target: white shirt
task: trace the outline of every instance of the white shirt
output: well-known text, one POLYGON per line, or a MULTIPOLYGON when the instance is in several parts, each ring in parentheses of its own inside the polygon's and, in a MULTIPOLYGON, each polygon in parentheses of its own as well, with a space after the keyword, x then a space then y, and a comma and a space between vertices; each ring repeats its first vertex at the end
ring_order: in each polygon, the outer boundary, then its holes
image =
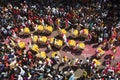
POLYGON ((23 77, 20 75, 18 75, 18 80, 23 80, 23 77))
POLYGON ((63 35, 63 39, 66 45, 68 46, 67 38, 65 34, 63 35))

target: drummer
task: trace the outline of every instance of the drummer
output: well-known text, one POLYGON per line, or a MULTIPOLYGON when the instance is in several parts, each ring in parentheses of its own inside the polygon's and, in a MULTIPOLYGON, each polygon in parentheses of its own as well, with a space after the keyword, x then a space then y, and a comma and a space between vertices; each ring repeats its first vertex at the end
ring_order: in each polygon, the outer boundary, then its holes
POLYGON ((62 61, 63 63, 67 63, 69 61, 67 56, 63 56, 62 61))
POLYGON ((58 65, 60 58, 59 51, 55 52, 53 52, 52 55, 53 58, 58 65))
POLYGON ((116 46, 112 46, 111 51, 112 49, 113 54, 116 54, 117 50, 117 47, 116 46))
POLYGON ((113 35, 109 40, 109 45, 108 43, 109 47, 109 48, 113 47, 114 43, 115 43, 116 39, 113 35))
POLYGON ((62 38, 65 44, 68 46, 68 40, 65 34, 62 34, 62 38))

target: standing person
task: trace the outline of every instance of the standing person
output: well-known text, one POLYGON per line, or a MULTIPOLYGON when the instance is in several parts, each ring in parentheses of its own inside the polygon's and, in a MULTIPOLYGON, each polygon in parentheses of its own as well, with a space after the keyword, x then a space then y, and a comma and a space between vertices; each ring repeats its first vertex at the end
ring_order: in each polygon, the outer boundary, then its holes
POLYGON ((107 41, 109 36, 108 35, 108 30, 106 26, 105 26, 103 30, 103 38, 104 40, 107 39, 107 41))
POLYGON ((74 73, 72 73, 69 79, 70 80, 75 80, 74 75, 74 73))
POLYGON ((50 15, 48 18, 48 22, 51 26, 55 26, 54 25, 53 21, 50 15))
POLYGON ((61 26, 61 22, 60 18, 57 18, 55 22, 56 26, 59 26, 57 27, 61 26))
POLYGON ((62 37, 64 42, 68 47, 69 45, 68 44, 68 40, 65 34, 62 34, 62 37))
POLYGON ((83 73, 83 75, 82 75, 84 79, 86 79, 88 74, 87 71, 84 70, 83 73))
POLYGON ((72 23, 66 18, 65 19, 65 28, 69 28, 72 23))
POLYGON ((62 64, 63 62, 64 64, 68 62, 69 61, 67 56, 63 56, 62 60, 62 64))
POLYGON ((44 26, 45 26, 45 23, 43 18, 40 18, 40 24, 44 26))
POLYGON ((116 54, 117 50, 117 47, 116 46, 112 46, 111 51, 112 49, 113 54, 116 54))
POLYGON ((115 37, 111 37, 109 40, 109 45, 108 43, 109 47, 110 48, 114 47, 114 46, 116 39, 115 37))

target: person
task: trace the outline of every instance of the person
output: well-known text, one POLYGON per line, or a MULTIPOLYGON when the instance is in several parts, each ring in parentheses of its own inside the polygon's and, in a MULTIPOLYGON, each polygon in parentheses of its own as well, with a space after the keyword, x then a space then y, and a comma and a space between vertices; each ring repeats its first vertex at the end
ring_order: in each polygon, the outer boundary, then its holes
POLYGON ((85 60, 86 63, 88 64, 90 61, 88 56, 85 60))
POLYGON ((88 74, 87 73, 84 69, 83 74, 83 78, 86 79, 88 74))
POLYGON ((68 40, 65 34, 62 34, 62 38, 63 38, 65 44, 68 46, 68 40))
MULTIPOLYGON (((51 25, 54 29, 53 30, 57 33, 54 35, 58 35, 57 32, 56 27, 63 28, 63 29, 67 28, 68 30, 67 34, 62 34, 62 38, 61 38, 67 46, 69 46, 67 42, 69 38, 69 29, 74 28, 75 28, 79 31, 84 29, 88 29, 89 31, 88 37, 89 41, 90 42, 94 41, 91 39, 95 38, 96 42, 101 44, 103 41, 103 46, 106 46, 107 42, 110 46, 109 49, 113 50, 113 53, 109 60, 112 62, 112 57, 116 56, 117 50, 116 42, 119 42, 119 36, 117 39, 117 36, 119 32, 119 25, 115 25, 119 20, 115 16, 116 21, 110 22, 110 20, 107 20, 112 13, 116 16, 116 10, 111 12, 110 6, 114 6, 111 1, 103 0, 104 3, 98 2, 91 2, 92 4, 87 3, 87 5, 85 4, 80 3, 76 0, 73 4, 71 4, 67 1, 68 2, 64 1, 59 3, 59 0, 57 0, 57 4, 56 5, 54 0, 52 0, 47 2, 42 0, 40 2, 38 1, 33 2, 32 0, 29 2, 25 0, 25 1, 16 2, 12 1, 9 2, 4 4, 5 5, 0 5, 0 35, 1 39, 0 46, 1 46, 0 51, 0 79, 8 79, 13 80, 17 79, 21 80, 34 79, 48 79, 52 80, 57 79, 61 80, 66 77, 67 77, 67 74, 62 74, 65 73, 71 73, 70 77, 67 78, 67 80, 74 80, 76 76, 76 73, 72 71, 72 66, 76 66, 84 64, 84 60, 80 59, 80 60, 76 58, 78 56, 71 55, 75 57, 73 65, 67 65, 70 68, 67 71, 55 69, 52 61, 51 56, 48 56, 51 51, 55 51, 52 49, 52 45, 48 42, 47 46, 46 45, 44 46, 45 50, 47 49, 46 47, 50 48, 50 52, 46 52, 47 58, 43 59, 40 58, 35 55, 39 53, 40 52, 35 52, 31 50, 33 44, 29 36, 28 35, 25 39, 23 36, 20 36, 20 32, 24 32, 24 28, 29 28, 30 30, 31 37, 34 37, 31 35, 35 34, 38 35, 40 34, 36 34, 36 29, 38 25, 47 26, 51 25), (26 48, 22 49, 18 48, 17 42, 19 44, 18 40, 24 41, 26 45, 26 48), (105 39, 107 41, 104 43, 105 39), (62 71, 62 73, 59 72, 62 71), (50 2, 51 4, 48 3, 50 2)), ((103 69, 97 76, 106 77, 107 75, 109 79, 115 78, 119 78, 119 73, 118 75, 119 70, 117 66, 113 66, 110 64, 106 64, 103 69), (109 74, 109 71, 113 71, 114 72, 109 74), (115 74, 115 69, 117 69, 115 74)), ((88 56, 85 60, 85 62, 89 65, 87 65, 83 67, 78 67, 75 69, 80 69, 85 70, 82 76, 83 76, 83 80, 87 78, 88 78, 89 72, 91 73, 91 69, 92 69, 92 73, 93 75, 89 78, 95 78, 97 72, 96 68, 97 68, 95 63, 90 61, 88 56), (87 66, 88 72, 86 69, 87 66)), ((62 58, 57 55, 53 58, 57 61, 56 65, 60 65, 61 61, 62 59, 62 61, 65 65, 72 62, 70 58, 72 58, 64 54, 65 55, 64 57, 62 53, 62 58)), ((40 35, 45 35, 45 34, 44 30, 40 35)), ((53 32, 49 37, 54 36, 53 32)), ((78 41, 77 37, 76 39, 72 40, 78 41)), ((41 47, 40 53, 42 49, 44 51, 41 47)), ((38 44, 37 42, 36 40, 36 44, 38 44)), ((85 39, 84 42, 86 42, 85 39)), ((59 50, 62 51, 62 49, 59 50)))
POLYGON ((111 49, 114 55, 115 53, 116 55, 117 49, 116 45, 115 47, 114 45, 111 49))
POLYGON ((74 75, 73 71, 69 79, 70 80, 75 80, 74 75))

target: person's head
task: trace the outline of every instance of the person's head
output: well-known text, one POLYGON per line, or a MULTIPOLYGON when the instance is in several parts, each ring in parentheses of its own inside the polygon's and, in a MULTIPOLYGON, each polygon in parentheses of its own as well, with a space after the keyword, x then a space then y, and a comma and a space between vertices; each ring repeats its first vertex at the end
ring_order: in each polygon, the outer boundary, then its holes
POLYGON ((83 60, 80 60, 81 63, 83 60))
POLYGON ((86 60, 90 59, 88 58, 87 56, 86 60))

